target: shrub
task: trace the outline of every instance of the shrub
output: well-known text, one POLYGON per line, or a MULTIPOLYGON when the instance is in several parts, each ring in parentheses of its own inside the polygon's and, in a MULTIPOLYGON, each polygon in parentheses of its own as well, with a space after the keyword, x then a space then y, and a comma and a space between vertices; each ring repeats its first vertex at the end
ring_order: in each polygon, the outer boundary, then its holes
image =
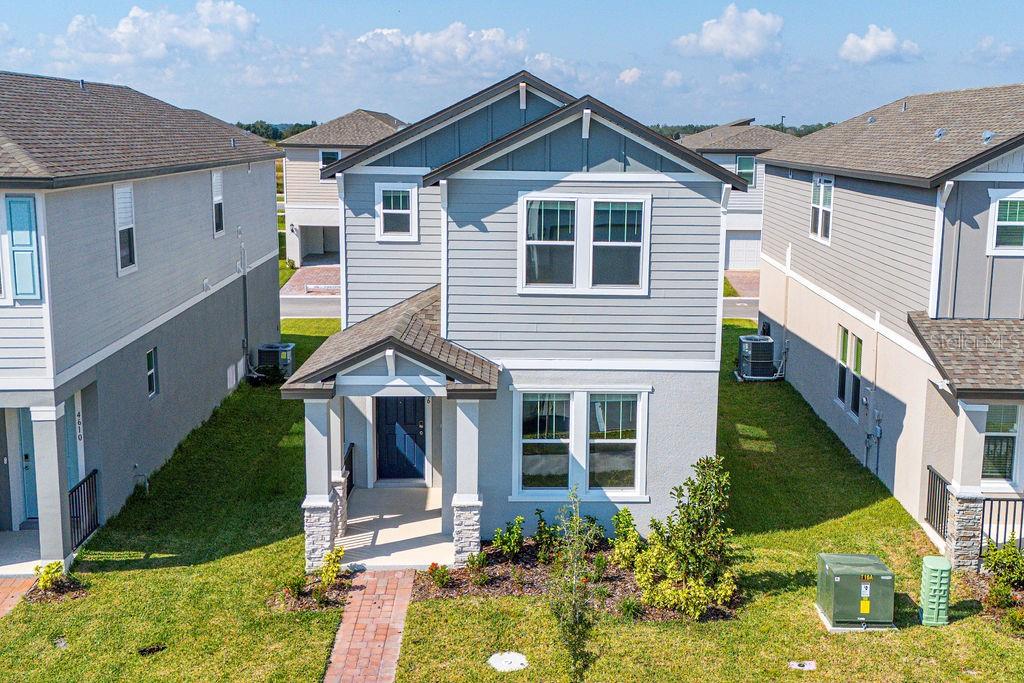
POLYGON ((487 556, 482 551, 468 556, 466 564, 470 577, 471 581, 474 585, 481 586, 485 585, 489 578, 485 569, 487 565, 487 556))
POLYGON ((702 617, 712 605, 727 604, 736 592, 736 579, 731 567, 733 561, 731 541, 732 531, 725 526, 725 515, 728 508, 729 478, 720 457, 704 457, 695 464, 695 475, 671 491, 676 507, 664 521, 652 520, 650 537, 646 548, 635 559, 634 570, 643 603, 653 606, 676 609, 695 619, 702 617))
POLYGON ((986 604, 990 607, 1000 609, 1009 608, 1015 606, 1016 602, 1014 598, 1012 588, 1008 582, 1000 578, 995 578, 991 583, 985 599, 986 604))
POLYGON ((593 592, 594 598, 600 601, 603 609, 605 606, 607 601, 610 597, 611 593, 608 587, 602 585, 600 586, 595 586, 593 592))
POLYGON ((65 580, 65 569, 63 563, 59 561, 54 561, 42 567, 38 566, 35 567, 35 573, 37 577, 37 585, 40 590, 46 592, 52 591, 61 587, 65 580))
POLYGON ((322 585, 326 587, 332 586, 337 580, 341 572, 342 562, 344 555, 344 548, 339 547, 326 553, 324 557, 323 564, 320 571, 320 580, 322 585))
POLYGON ((1005 615, 1006 624, 1013 630, 1019 633, 1024 633, 1024 607, 1015 607, 1015 608, 1008 610, 1005 615))
POLYGON ((608 559, 604 554, 599 554, 594 557, 593 564, 593 569, 590 578, 595 584, 600 582, 604 579, 607 569, 608 563, 608 559))
POLYGON ((1017 589, 1024 589, 1024 552, 1018 546, 1015 535, 1011 534, 1009 540, 1001 547, 990 540, 983 558, 983 567, 993 574, 997 580, 1002 580, 1011 587, 1017 589))
POLYGON ((622 508, 612 516, 612 522, 615 535, 611 542, 612 546, 612 562, 623 569, 632 569, 637 555, 645 546, 644 540, 637 531, 631 511, 627 508, 622 508))
POLYGON ((539 508, 534 511, 537 518, 537 529, 533 538, 537 551, 537 558, 540 563, 545 564, 549 564, 554 560, 558 553, 560 541, 559 536, 560 528, 556 525, 549 525, 544 518, 542 509, 539 508))
POLYGON ((598 522, 597 518, 592 515, 584 515, 583 522, 586 529, 586 536, 588 543, 587 549, 590 551, 596 550, 601 547, 606 539, 603 526, 598 522))
POLYGON ((522 550, 524 541, 523 530, 523 525, 525 521, 522 516, 518 516, 511 522, 507 523, 505 529, 499 528, 495 530, 492 541, 492 545, 496 548, 508 559, 514 559, 522 550))
POLYGON ((447 566, 439 564, 435 562, 430 565, 427 571, 428 575, 438 589, 445 589, 451 582, 451 573, 447 566))
POLYGON ((516 589, 522 591, 525 586, 525 575, 522 569, 517 566, 513 566, 510 572, 510 578, 516 589))
POLYGON ((290 593, 295 598, 299 598, 306 585, 307 579, 306 575, 304 573, 300 573, 295 576, 287 580, 284 585, 284 589, 290 593))
POLYGON ((641 602, 631 597, 625 597, 619 604, 619 611, 622 616, 629 620, 634 621, 638 619, 642 616, 644 608, 641 602))

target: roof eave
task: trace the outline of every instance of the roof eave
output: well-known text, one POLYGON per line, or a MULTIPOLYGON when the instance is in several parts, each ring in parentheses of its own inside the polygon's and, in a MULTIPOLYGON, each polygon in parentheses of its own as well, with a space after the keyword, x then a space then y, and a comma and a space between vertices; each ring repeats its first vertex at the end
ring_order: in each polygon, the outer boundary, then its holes
POLYGON ((279 141, 275 144, 279 147, 310 148, 341 149, 358 151, 364 149, 368 145, 359 145, 347 143, 332 143, 328 142, 320 143, 291 142, 279 141))
POLYGON ((924 188, 934 188, 938 183, 933 183, 930 178, 876 172, 800 162, 774 159, 770 157, 764 158, 759 156, 756 158, 767 166, 771 166, 816 172, 853 178, 924 188))
MULTIPOLYGON (((283 152, 275 151, 268 154, 259 155, 241 159, 221 160, 191 164, 186 164, 102 173, 98 174, 87 174, 68 176, 61 176, 48 179, 47 184, 38 186, 48 189, 57 189, 114 182, 181 173, 274 160, 285 157, 283 152)), ((7 184, 6 179, 0 179, 0 184, 7 184)))
POLYGON ((335 384, 333 380, 332 381, 309 383, 298 383, 290 384, 287 382, 281 386, 280 391, 282 399, 291 400, 318 399, 330 399, 334 397, 335 389, 335 384))

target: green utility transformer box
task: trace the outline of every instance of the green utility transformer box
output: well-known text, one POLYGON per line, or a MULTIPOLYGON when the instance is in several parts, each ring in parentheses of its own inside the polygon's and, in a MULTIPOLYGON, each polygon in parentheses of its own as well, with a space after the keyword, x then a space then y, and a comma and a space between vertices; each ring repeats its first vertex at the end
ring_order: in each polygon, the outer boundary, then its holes
POLYGON ((894 576, 890 569, 875 555, 829 554, 818 554, 817 597, 817 606, 826 625, 831 629, 892 628, 894 611, 894 576))
POLYGON ((926 626, 940 626, 948 624, 948 611, 951 573, 952 569, 950 561, 943 556, 929 556, 924 558, 922 565, 922 574, 920 596, 921 605, 920 610, 921 623, 926 626))

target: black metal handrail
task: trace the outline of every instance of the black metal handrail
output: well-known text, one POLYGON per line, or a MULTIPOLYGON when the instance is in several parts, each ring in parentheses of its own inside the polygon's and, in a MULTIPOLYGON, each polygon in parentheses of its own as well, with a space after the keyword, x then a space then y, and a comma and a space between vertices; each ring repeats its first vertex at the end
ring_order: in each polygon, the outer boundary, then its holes
POLYGON ((347 445, 343 461, 343 466, 346 478, 346 495, 350 494, 354 486, 353 475, 353 455, 354 443, 349 442, 347 445))
POLYGON ((948 483, 930 464, 927 468, 928 472, 928 482, 925 520, 944 541, 946 537, 948 516, 948 483))
POLYGON ((72 542, 73 548, 79 547, 99 526, 96 489, 97 471, 94 469, 68 492, 72 542))
POLYGON ((981 533, 978 556, 979 563, 981 562, 985 551, 990 541, 1002 546, 1009 542, 1012 537, 1018 548, 1024 548, 1024 500, 1008 498, 984 498, 982 502, 981 533))

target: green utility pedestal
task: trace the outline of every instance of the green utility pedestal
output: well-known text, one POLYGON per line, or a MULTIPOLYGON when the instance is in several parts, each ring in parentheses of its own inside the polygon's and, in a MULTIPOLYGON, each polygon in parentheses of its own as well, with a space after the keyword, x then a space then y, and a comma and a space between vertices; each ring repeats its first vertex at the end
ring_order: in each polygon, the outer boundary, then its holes
POLYGON ((920 619, 923 626, 942 626, 948 624, 948 612, 951 572, 951 563, 944 556, 928 556, 923 560, 920 596, 920 619))

